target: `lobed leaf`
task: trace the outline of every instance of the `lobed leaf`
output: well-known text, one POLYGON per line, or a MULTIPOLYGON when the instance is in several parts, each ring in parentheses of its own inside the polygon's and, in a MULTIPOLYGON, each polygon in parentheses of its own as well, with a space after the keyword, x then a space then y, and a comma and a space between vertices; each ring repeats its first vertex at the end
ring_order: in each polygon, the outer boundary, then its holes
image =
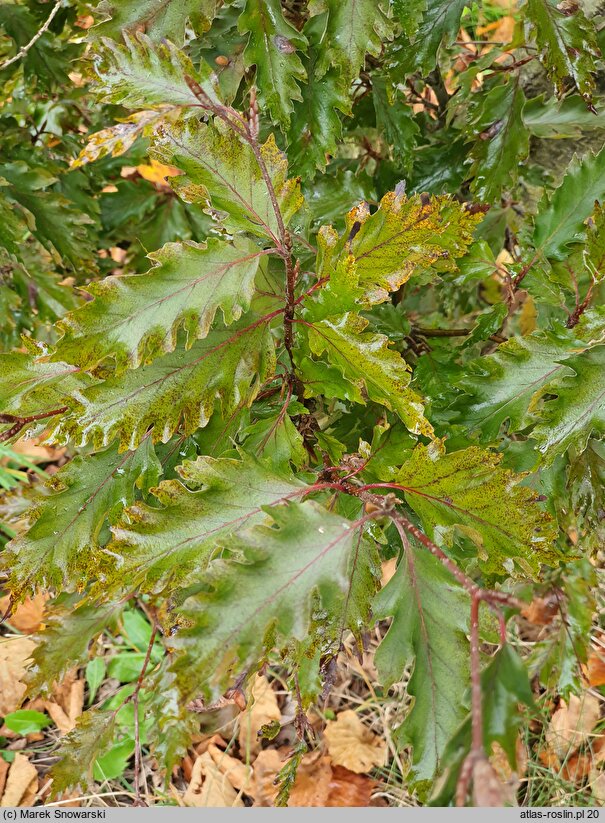
POLYGON ((411 745, 413 749, 412 774, 415 781, 432 779, 447 763, 443 758, 445 746, 466 714, 466 692, 469 685, 468 596, 442 564, 425 549, 410 546, 404 552, 395 574, 375 598, 373 604, 374 617, 379 620, 392 619, 392 623, 376 652, 375 661, 381 682, 386 689, 402 679, 409 665, 413 663, 413 670, 406 689, 413 698, 413 704, 403 723, 395 731, 397 746, 411 745))
POLYGON ((502 454, 473 447, 442 455, 434 444, 428 447, 418 445, 395 479, 405 492, 406 500, 420 518, 428 535, 438 540, 441 534, 453 538, 454 531, 471 540, 477 548, 481 565, 487 572, 512 575, 515 563, 528 574, 535 576, 542 563, 555 565, 559 557, 553 545, 557 532, 550 515, 538 507, 539 497, 531 488, 521 485, 524 476, 501 467, 502 454))
MULTIPOLYGON (((189 119, 173 124, 168 128, 160 126, 152 145, 152 155, 162 162, 174 165, 183 173, 170 181, 173 187, 186 202, 209 204, 212 213, 229 229, 249 232, 277 243, 279 232, 277 220, 261 170, 250 146, 242 141, 234 131, 220 121, 211 126, 189 119)), ((279 207, 286 225, 303 203, 298 180, 287 180, 287 160, 271 136, 259 149, 275 191, 279 207)))
POLYGON ((149 439, 147 437, 136 451, 119 454, 115 447, 93 455, 76 457, 49 479, 47 496, 39 498, 30 515, 34 523, 25 534, 10 542, 3 556, 3 567, 10 572, 8 586, 14 595, 42 588, 66 587, 72 590, 94 577, 99 561, 98 541, 101 530, 107 519, 115 519, 123 507, 134 501, 136 487, 156 483, 161 470, 149 439))
POLYGON ((123 35, 129 35, 144 31, 153 41, 160 42, 168 39, 182 46, 188 21, 196 31, 203 32, 210 28, 216 9, 216 0, 178 0, 178 2, 166 2, 166 0, 102 0, 94 10, 102 19, 93 30, 94 34, 110 37, 120 41, 123 35))
POLYGON ((176 348, 179 331, 184 330, 187 348, 191 348, 195 340, 207 336, 219 308, 226 326, 238 320, 249 308, 263 252, 249 240, 238 238, 231 242, 211 237, 206 243, 170 243, 148 256, 155 265, 145 274, 108 277, 99 283, 88 286, 86 290, 96 298, 63 319, 58 326, 65 333, 57 345, 53 357, 86 368, 97 366, 105 357, 114 356, 119 370, 125 367, 134 368, 176 348))

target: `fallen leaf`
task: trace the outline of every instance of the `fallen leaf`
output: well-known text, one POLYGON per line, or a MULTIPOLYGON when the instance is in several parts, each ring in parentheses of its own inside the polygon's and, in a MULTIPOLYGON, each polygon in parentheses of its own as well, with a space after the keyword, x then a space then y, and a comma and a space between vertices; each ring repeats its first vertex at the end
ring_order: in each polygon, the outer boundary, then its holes
POLYGON ((25 456, 36 462, 54 462, 65 456, 66 452, 66 448, 49 446, 41 444, 41 437, 34 437, 32 438, 22 437, 15 442, 12 446, 12 450, 18 454, 25 456))
POLYGON ((593 796, 599 805, 605 805, 605 773, 601 772, 596 769, 592 769, 589 776, 589 785, 593 796))
POLYGON ((0 803, 0 807, 17 807, 30 805, 34 798, 38 787, 38 778, 35 766, 22 754, 16 753, 9 770, 3 795, 0 803))
POLYGON ((254 805, 264 807, 272 807, 278 792, 278 787, 273 783, 277 774, 285 764, 286 760, 278 750, 274 749, 267 749, 260 752, 253 765, 253 782, 251 790, 251 795, 254 799, 254 805))
POLYGON ((494 769, 502 785, 503 803, 508 806, 514 806, 518 805, 517 798, 517 794, 520 784, 520 776, 524 775, 527 769, 528 757, 527 749, 519 736, 516 741, 516 748, 517 770, 513 770, 510 764, 506 753, 500 744, 493 742, 491 748, 492 750, 489 759, 490 764, 494 769))
POLYGON ((572 783, 580 783, 584 781, 591 771, 592 763, 592 759, 589 755, 583 754, 575 754, 566 760, 561 769, 561 776, 566 780, 572 783))
POLYGON ((326 806, 335 807, 369 807, 372 792, 376 786, 376 782, 366 775, 356 774, 341 766, 333 766, 326 806))
POLYGON ((11 765, 0 756, 0 799, 3 794, 7 776, 10 766, 11 765))
POLYGON ((26 670, 28 661, 35 647, 35 643, 28 637, 14 636, 0 640, 0 715, 4 716, 18 709, 27 688, 22 680, 26 670))
POLYGON ((184 805, 192 807, 203 807, 222 808, 244 806, 243 802, 227 778, 217 767, 209 753, 205 752, 197 758, 194 764, 190 783, 183 797, 184 805))
POLYGON ((251 703, 245 712, 240 715, 239 722, 239 743, 240 749, 244 756, 251 757, 260 751, 261 741, 257 734, 263 726, 274 721, 281 721, 281 712, 278 705, 276 695, 267 679, 262 675, 256 675, 251 688, 251 703))
MULTIPOLYGON (((36 632, 41 627, 44 611, 46 601, 49 599, 49 595, 43 592, 37 592, 33 598, 27 598, 15 608, 11 615, 7 618, 7 622, 16 630, 25 634, 30 634, 36 632)), ((9 606, 10 596, 0 597, 0 613, 4 613, 9 606)))
POLYGON ((356 713, 350 709, 338 714, 336 721, 328 721, 324 734, 331 759, 333 764, 342 766, 356 773, 363 773, 368 772, 373 768, 384 764, 387 750, 386 743, 371 732, 361 721, 356 713))
POLYGON ((218 769, 227 777, 233 788, 239 791, 243 789, 248 795, 252 780, 252 767, 243 763, 220 749, 215 744, 210 744, 207 750, 218 769))
POLYGON ((324 756, 318 751, 304 756, 298 767, 295 781, 289 796, 288 807, 326 807, 332 778, 332 770, 329 758, 324 756))
POLYGON ((587 740, 599 719, 600 713, 600 703, 598 699, 589 693, 585 693, 580 697, 571 694, 567 705, 562 699, 560 705, 553 715, 545 735, 546 746, 561 760, 567 755, 576 750, 581 744, 587 740))
POLYGON ((588 658, 586 668, 586 673, 590 687, 595 687, 605 685, 605 658, 601 653, 593 651, 588 658))
POLYGON ((473 766, 472 774, 473 790, 473 805, 479 807, 502 807, 505 803, 504 793, 502 784, 495 770, 486 757, 482 757, 477 760, 473 766))
POLYGON ((559 611, 559 603, 555 596, 544 598, 535 598, 529 605, 522 609, 521 613, 523 617, 531 623, 538 626, 545 626, 550 624, 559 611))

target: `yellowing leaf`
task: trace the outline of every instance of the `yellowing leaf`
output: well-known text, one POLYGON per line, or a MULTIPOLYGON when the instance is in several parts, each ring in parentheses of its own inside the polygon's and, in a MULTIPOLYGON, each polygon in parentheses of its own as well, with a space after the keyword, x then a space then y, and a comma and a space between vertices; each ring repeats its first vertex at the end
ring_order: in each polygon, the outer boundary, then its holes
POLYGON ((139 174, 148 181, 160 186, 166 186, 166 177, 173 177, 179 174, 179 169, 173 166, 163 164, 151 157, 150 164, 141 164, 136 167, 139 174))

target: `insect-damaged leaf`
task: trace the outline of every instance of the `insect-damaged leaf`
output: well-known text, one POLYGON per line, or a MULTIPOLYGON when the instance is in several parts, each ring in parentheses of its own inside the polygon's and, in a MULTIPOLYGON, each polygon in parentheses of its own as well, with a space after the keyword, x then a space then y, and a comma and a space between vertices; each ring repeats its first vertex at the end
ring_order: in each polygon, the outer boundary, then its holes
POLYGON ((465 715, 465 693, 469 685, 468 596, 442 564, 425 549, 409 546, 405 551, 394 576, 374 600, 373 611, 377 619, 393 618, 391 626, 377 650, 375 661, 381 681, 386 689, 403 678, 407 666, 413 663, 413 672, 407 688, 414 700, 408 716, 395 733, 398 745, 412 744, 413 748, 413 775, 415 780, 431 779, 441 767, 444 747, 465 715))
MULTIPOLYGON (((162 162, 176 166, 183 173, 170 181, 176 191, 186 202, 210 204, 212 210, 229 229, 245 231, 277 242, 279 234, 278 222, 261 169, 250 146, 242 141, 232 130, 220 121, 211 126, 190 119, 180 121, 169 128, 160 126, 152 146, 152 154, 162 162)), ((271 136, 259 150, 268 172, 285 225, 303 203, 298 181, 287 179, 287 160, 271 136)))
POLYGON ((263 318, 253 320, 247 315, 228 329, 220 328, 214 330, 203 340, 198 340, 188 352, 178 350, 157 359, 151 364, 109 379, 77 394, 70 402, 71 413, 62 418, 54 434, 59 441, 78 437, 82 444, 91 441, 99 448, 119 438, 121 448, 135 448, 150 430, 155 441, 167 442, 180 425, 186 435, 207 424, 219 399, 225 417, 229 416, 239 404, 246 405, 253 400, 262 382, 274 372, 275 352, 268 325, 263 318))
POLYGON ((556 530, 550 516, 539 507, 537 494, 521 484, 523 477, 501 467, 501 454, 473 447, 447 454, 440 453, 437 443, 427 447, 419 444, 398 474, 396 482, 405 488, 406 500, 420 517, 427 533, 436 540, 445 532, 451 539, 456 531, 476 544, 481 565, 486 571, 498 574, 513 573, 516 564, 527 573, 535 575, 542 563, 555 563, 558 556, 553 546, 556 530))
POLYGON ((258 664, 265 649, 286 643, 291 639, 303 640, 308 634, 314 606, 325 612, 341 611, 349 585, 349 565, 356 538, 356 524, 309 501, 273 507, 268 512, 274 525, 258 525, 233 537, 219 541, 228 551, 224 558, 212 562, 203 581, 204 591, 189 598, 183 607, 183 615, 192 625, 177 634, 175 642, 181 652, 174 664, 185 698, 200 692, 207 698, 216 699, 241 671, 258 664))
POLYGON ((27 532, 12 542, 3 556, 3 566, 10 571, 9 588, 16 594, 39 587, 45 589, 66 586, 73 590, 84 581, 93 576, 99 560, 98 540, 101 529, 107 518, 115 519, 123 507, 134 500, 135 486, 146 487, 157 481, 160 468, 148 437, 136 451, 119 454, 115 447, 94 455, 76 457, 50 479, 48 495, 39 499, 31 514, 33 524, 27 532))
POLYGON ((262 257, 262 251, 250 241, 240 237, 232 243, 211 237, 207 243, 170 243, 149 256, 155 266, 146 274, 109 277, 87 289, 96 299, 64 318, 61 324, 64 334, 57 347, 55 357, 88 368, 96 365, 108 356, 113 356, 119 367, 135 368, 175 349, 180 329, 184 330, 188 349, 197 338, 206 338, 219 307, 226 325, 234 322, 249 308, 254 289, 254 282, 262 257))

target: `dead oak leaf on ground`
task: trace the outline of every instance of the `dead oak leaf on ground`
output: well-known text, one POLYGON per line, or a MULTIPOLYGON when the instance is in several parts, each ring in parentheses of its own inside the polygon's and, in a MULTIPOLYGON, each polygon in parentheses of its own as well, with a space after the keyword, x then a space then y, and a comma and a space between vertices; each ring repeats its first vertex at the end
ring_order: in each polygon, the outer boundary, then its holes
POLYGON ((233 787, 238 791, 242 790, 249 795, 252 779, 252 767, 231 756, 213 744, 209 744, 207 750, 219 771, 225 775, 233 787))
POLYGON ((553 714, 548 728, 545 735, 546 748, 562 760, 569 754, 575 751, 580 745, 588 740, 600 716, 600 703, 597 698, 586 692, 580 697, 571 694, 568 703, 562 700, 559 707, 553 714))
POLYGON ((296 778, 288 800, 288 807, 323 807, 327 805, 332 777, 332 770, 329 758, 321 755, 320 750, 304 756, 297 770, 296 778))
POLYGON ((38 789, 38 777, 36 767, 23 755, 16 752, 13 762, 10 766, 0 803, 0 807, 23 807, 32 805, 38 789))
MULTIPOLYGON (((7 619, 7 623, 18 631, 27 634, 31 634, 39 630, 42 624, 45 605, 50 596, 43 592, 37 592, 35 596, 26 598, 23 602, 18 604, 7 619)), ((0 613, 4 613, 8 607, 10 602, 10 596, 0 597, 0 613)))
POLYGON ((585 669, 586 676, 591 687, 596 687, 605 685, 605 656, 601 653, 594 651, 589 655, 585 669))
POLYGON ((256 675, 252 683, 248 708, 239 717, 239 745, 242 756, 251 758, 260 751, 261 743, 258 734, 262 727, 272 722, 281 720, 281 712, 278 705, 276 696, 267 678, 262 675, 256 675))
POLYGON ((328 721, 324 734, 327 744, 332 763, 359 774, 369 772, 372 768, 382 766, 385 761, 387 750, 386 742, 378 737, 365 726, 354 711, 348 710, 339 713, 335 721, 328 721))
POLYGON ((27 664, 35 647, 35 643, 29 637, 13 636, 0 640, 0 715, 4 716, 18 709, 26 690, 23 680, 27 668, 27 664))
POLYGON ((376 786, 376 782, 366 775, 356 774, 341 766, 333 766, 326 806, 335 807, 366 807, 370 805, 372 792, 376 786))
POLYGON ((186 806, 193 807, 220 808, 243 806, 243 802, 225 774, 218 769, 211 755, 206 752, 198 757, 194 764, 190 783, 183 797, 183 801, 186 806))

